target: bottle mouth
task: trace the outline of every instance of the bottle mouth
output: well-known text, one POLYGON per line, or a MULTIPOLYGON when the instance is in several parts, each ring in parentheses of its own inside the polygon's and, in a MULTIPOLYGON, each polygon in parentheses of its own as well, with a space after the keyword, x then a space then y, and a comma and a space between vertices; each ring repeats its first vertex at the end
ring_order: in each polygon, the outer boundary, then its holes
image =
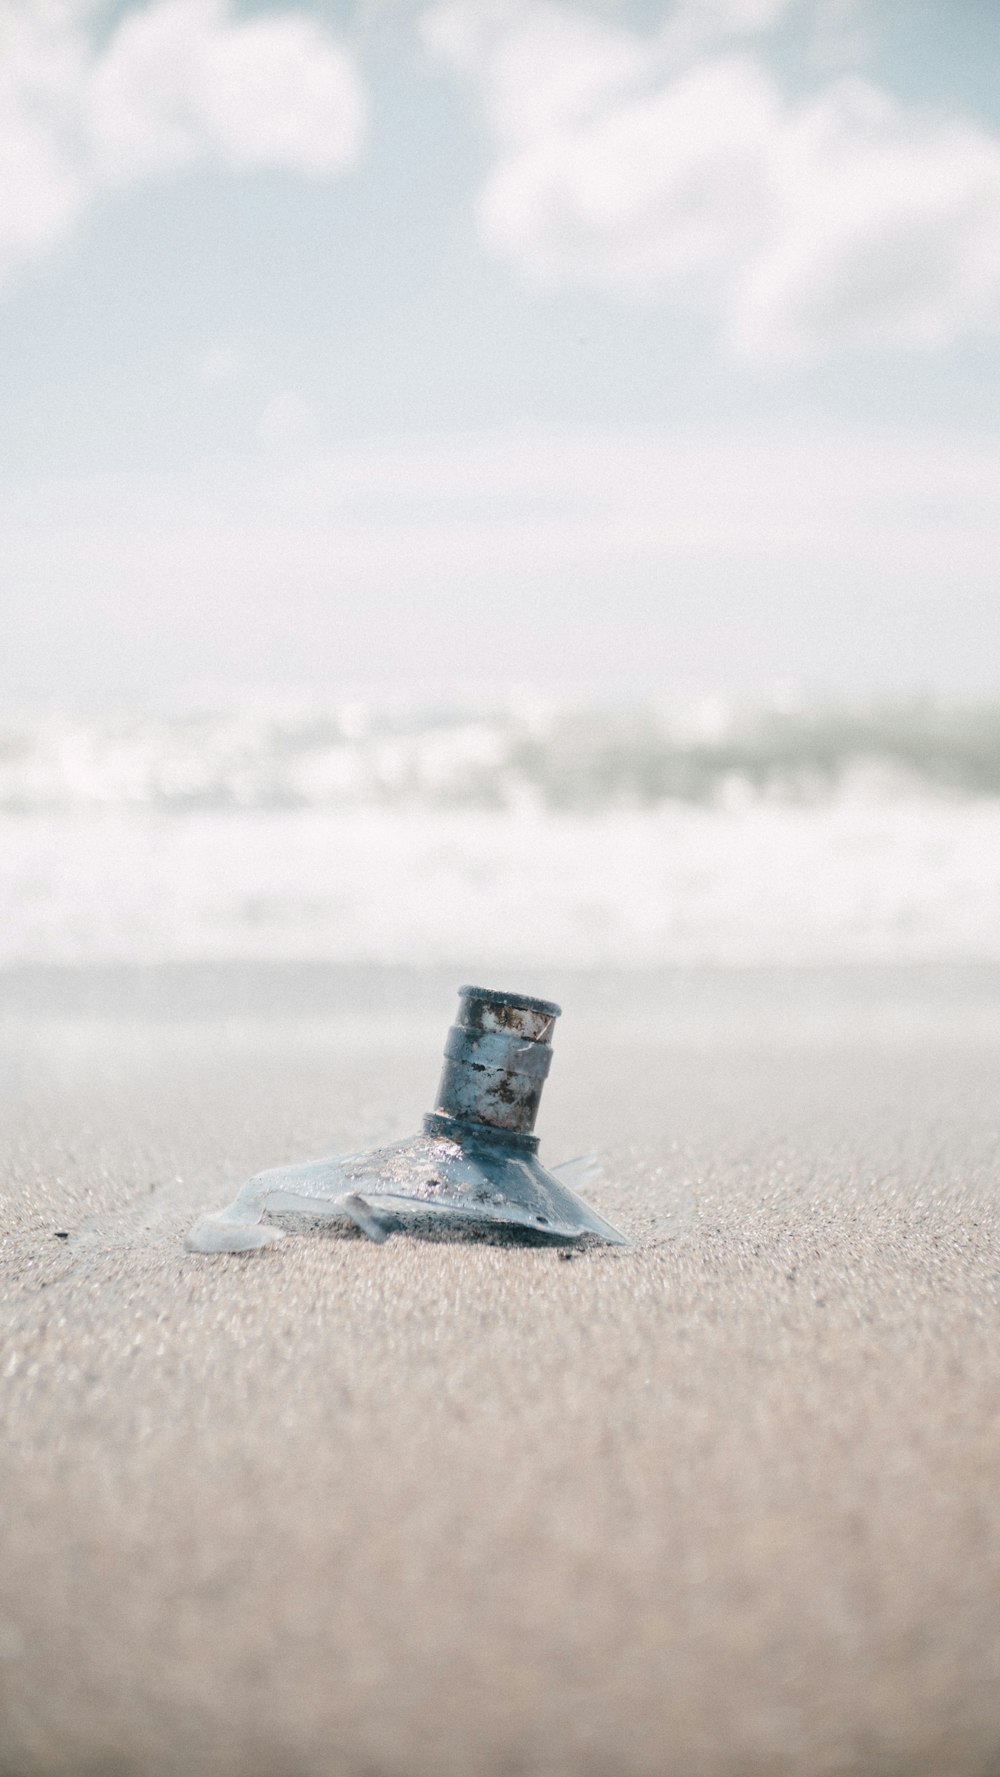
POLYGON ((463 985, 458 990, 459 998, 479 1000, 487 1003, 541 1014, 550 1019, 559 1018, 563 1009, 558 1003, 536 997, 500 990, 493 990, 471 985, 463 985))

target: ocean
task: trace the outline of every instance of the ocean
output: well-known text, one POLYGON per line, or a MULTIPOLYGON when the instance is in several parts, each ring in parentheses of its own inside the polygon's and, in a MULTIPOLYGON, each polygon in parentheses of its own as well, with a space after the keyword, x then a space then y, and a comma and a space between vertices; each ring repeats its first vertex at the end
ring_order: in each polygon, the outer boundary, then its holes
POLYGON ((868 706, 780 698, 750 706, 715 696, 616 706, 519 694, 488 705, 470 698, 444 703, 249 700, 220 707, 84 718, 55 713, 0 725, 0 966, 300 961, 489 969, 776 966, 1000 961, 1000 704, 958 705, 931 698, 868 706))

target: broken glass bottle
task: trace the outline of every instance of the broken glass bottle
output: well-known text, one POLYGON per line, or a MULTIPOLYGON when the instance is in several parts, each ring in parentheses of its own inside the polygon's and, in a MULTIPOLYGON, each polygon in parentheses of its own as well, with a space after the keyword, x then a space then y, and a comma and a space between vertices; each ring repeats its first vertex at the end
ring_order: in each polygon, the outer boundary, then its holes
POLYGON ((586 1204, 571 1187, 600 1172, 594 1161, 576 1160, 547 1171, 538 1160, 538 1139, 533 1132, 543 1086, 552 1060, 551 1040, 559 1005, 524 995, 466 986, 459 990, 459 1018, 447 1035, 444 1064, 434 1110, 424 1118, 422 1133, 363 1153, 273 1169, 250 1178, 227 1208, 201 1217, 184 1242, 194 1252, 248 1252, 284 1238, 283 1230, 265 1217, 284 1216, 351 1223, 379 1243, 391 1233, 431 1219, 455 1232, 494 1231, 510 1238, 566 1244, 589 1239, 627 1245, 627 1238, 586 1204))

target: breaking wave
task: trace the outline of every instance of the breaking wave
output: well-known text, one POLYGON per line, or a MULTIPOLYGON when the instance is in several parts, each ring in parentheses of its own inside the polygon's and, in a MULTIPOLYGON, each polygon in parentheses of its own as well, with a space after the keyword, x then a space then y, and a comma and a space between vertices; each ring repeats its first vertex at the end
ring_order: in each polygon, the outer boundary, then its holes
POLYGON ((0 738, 0 966, 224 959, 320 959, 469 967, 797 963, 1000 959, 1000 706, 957 707, 929 701, 865 709, 726 706, 720 699, 631 710, 570 707, 523 699, 496 708, 243 710, 84 722, 57 718, 9 727, 0 738))
POLYGON ((485 709, 457 704, 449 709, 369 708, 356 703, 281 712, 247 709, 85 722, 56 718, 0 728, 0 808, 20 811, 106 807, 162 809, 455 808, 601 811, 679 803, 722 806, 753 798, 795 803, 822 801, 852 785, 880 795, 896 792, 1000 797, 1000 704, 951 705, 931 700, 867 707, 742 706, 711 699, 626 710, 555 705, 528 698, 485 709))

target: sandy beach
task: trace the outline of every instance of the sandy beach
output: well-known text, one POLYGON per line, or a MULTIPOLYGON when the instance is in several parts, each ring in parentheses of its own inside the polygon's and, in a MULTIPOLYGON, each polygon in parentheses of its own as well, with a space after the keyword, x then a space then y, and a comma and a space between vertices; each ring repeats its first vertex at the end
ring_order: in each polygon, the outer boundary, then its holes
POLYGON ((1000 974, 992 969, 530 978, 494 984, 557 995, 565 1009, 540 1124, 543 1160, 598 1149, 607 1171, 588 1195, 636 1244, 582 1254, 406 1239, 302 1237, 249 1259, 185 1255, 183 1230, 262 1165, 354 1148, 411 1130, 430 1103, 459 975, 237 968, 8 974, 0 987, 2 1290, 0 1297, 0 1773, 12 1777, 514 1777, 986 1777, 1000 1769, 1000 1093, 1000 974))

